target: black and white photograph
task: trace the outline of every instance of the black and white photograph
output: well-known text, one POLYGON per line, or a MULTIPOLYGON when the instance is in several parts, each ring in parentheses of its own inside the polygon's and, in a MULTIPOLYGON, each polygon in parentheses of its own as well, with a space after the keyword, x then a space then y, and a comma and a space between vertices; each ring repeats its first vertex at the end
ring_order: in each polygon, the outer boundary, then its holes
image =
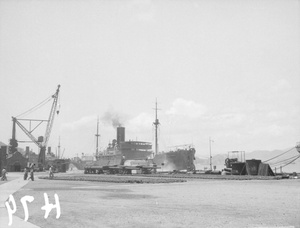
POLYGON ((0 228, 81 228, 86 227, 99 228, 300 228, 300 0, 0 0, 0 228))

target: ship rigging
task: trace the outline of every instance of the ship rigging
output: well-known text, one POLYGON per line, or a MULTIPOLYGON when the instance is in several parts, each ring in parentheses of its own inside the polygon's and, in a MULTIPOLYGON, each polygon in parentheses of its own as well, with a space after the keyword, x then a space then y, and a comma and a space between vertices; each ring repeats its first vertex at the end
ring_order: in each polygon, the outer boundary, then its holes
POLYGON ((155 115, 155 122, 153 123, 155 127, 155 155, 157 155, 158 151, 158 128, 159 124, 160 124, 158 119, 157 116, 157 109, 158 111, 157 104, 157 100, 156 100, 155 115))

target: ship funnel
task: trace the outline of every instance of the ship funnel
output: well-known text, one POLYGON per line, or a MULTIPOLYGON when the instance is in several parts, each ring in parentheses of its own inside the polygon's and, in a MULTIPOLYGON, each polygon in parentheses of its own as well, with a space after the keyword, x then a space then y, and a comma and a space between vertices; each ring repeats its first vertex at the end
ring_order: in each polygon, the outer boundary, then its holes
POLYGON ((123 127, 117 127, 117 144, 120 145, 120 143, 125 141, 125 128, 123 127))

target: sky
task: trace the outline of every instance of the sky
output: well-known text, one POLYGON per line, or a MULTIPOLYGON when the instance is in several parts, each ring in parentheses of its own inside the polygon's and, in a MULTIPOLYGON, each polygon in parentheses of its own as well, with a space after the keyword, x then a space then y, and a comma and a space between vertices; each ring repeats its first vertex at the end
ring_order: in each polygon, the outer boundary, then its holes
MULTIPOLYGON (((211 138, 211 150, 213 155, 235 150, 248 151, 261 150, 290 149, 300 140, 300 2, 296 0, 201 0, 178 0, 174 1, 142 0, 122 0, 117 1, 99 0, 50 1, 42 0, 0 0, 0 74, 1 84, 0 141, 7 144, 12 134, 12 118, 30 109, 55 93, 57 86, 61 84, 58 103, 60 112, 55 118, 48 146, 56 152, 60 137, 61 152, 66 157, 95 153, 97 120, 99 118, 100 149, 104 149, 117 135, 112 121, 117 119, 126 130, 126 140, 140 140, 154 143, 155 103, 157 99, 159 126, 158 136, 159 151, 166 151, 177 145, 193 144, 198 157, 209 157, 209 138, 211 138)), ((48 119, 53 98, 46 105, 34 112, 17 118, 38 119, 48 119)), ((31 133, 36 137, 45 134, 45 122, 31 133)), ((17 127, 17 140, 29 140, 21 129, 17 127)), ((36 144, 18 143, 20 147, 30 146, 36 152, 36 144)), ((29 122, 25 120, 24 124, 29 130, 29 122)))

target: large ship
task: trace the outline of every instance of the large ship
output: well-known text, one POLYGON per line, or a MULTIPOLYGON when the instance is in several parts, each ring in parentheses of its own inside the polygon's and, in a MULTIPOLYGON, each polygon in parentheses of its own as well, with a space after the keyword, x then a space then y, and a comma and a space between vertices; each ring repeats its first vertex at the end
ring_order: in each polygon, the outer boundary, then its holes
POLYGON ((125 128, 120 126, 121 127, 117 127, 117 139, 112 140, 112 143, 109 143, 108 147, 104 150, 100 152, 96 151, 96 160, 95 165, 100 166, 109 166, 124 165, 125 162, 132 161, 141 161, 150 159, 153 153, 152 150, 152 145, 150 142, 138 141, 125 141, 125 128))
POLYGON ((98 150, 98 139, 99 135, 98 130, 99 120, 97 123, 97 130, 96 161, 93 165, 101 167, 107 166, 140 165, 155 165, 161 169, 161 171, 178 171, 182 170, 191 171, 195 170, 194 159, 195 161, 195 148, 191 145, 180 146, 174 147, 176 149, 166 152, 158 152, 158 140, 157 133, 158 127, 160 123, 157 117, 157 103, 156 101, 155 116, 156 118, 154 123, 155 129, 155 152, 153 152, 151 143, 142 141, 125 141, 125 128, 121 126, 116 128, 117 132, 117 137, 110 143, 106 149, 100 152, 98 150))

